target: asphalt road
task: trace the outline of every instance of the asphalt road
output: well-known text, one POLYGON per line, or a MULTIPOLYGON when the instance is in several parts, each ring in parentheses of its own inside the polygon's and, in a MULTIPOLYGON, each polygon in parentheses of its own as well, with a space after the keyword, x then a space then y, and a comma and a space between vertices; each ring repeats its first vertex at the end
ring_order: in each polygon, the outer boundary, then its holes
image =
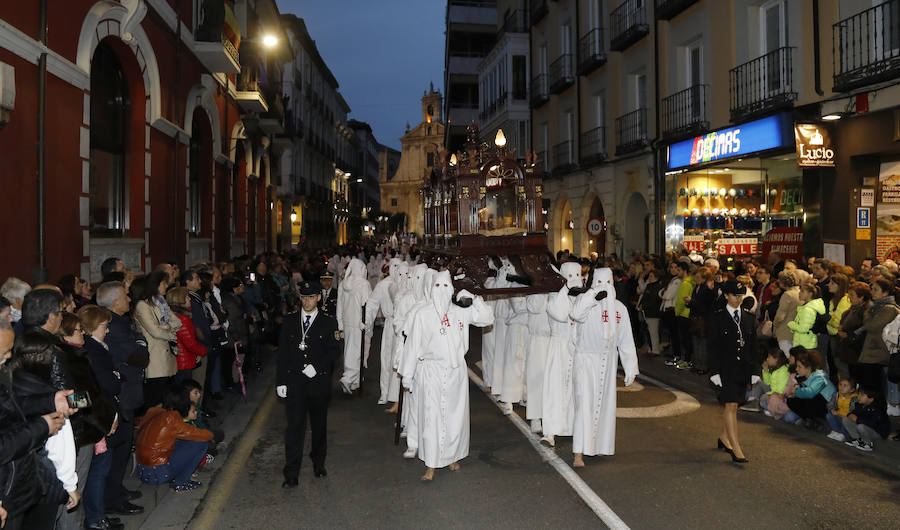
MULTIPOLYGON (((433 483, 418 480, 425 468, 421 461, 402 459, 403 446, 393 446, 393 419, 377 403, 377 352, 372 352, 368 385, 362 398, 335 395, 329 415, 328 477, 316 479, 306 458, 298 489, 282 490, 284 408, 271 393, 262 393, 260 408, 244 434, 249 444, 245 463, 239 449, 232 455, 233 481, 215 477, 198 513, 207 505, 216 506, 215 513, 202 513, 204 524, 216 528, 384 528, 391 527, 480 528, 603 527, 599 519, 555 469, 545 462, 529 441, 477 386, 471 384, 471 450, 458 473, 439 469, 433 483)), ((715 448, 721 412, 710 391, 695 383, 683 385, 700 402, 677 416, 618 419, 616 456, 587 458, 587 467, 576 473, 631 528, 857 528, 895 528, 900 515, 900 475, 896 466, 799 428, 777 423, 759 414, 740 412, 741 441, 751 462, 740 467, 715 448)), ((674 393, 645 379, 635 391, 618 392, 619 408, 646 409, 648 416, 677 400, 674 393)), ((655 359, 641 357, 641 369, 671 383, 681 377, 655 359)), ((570 438, 559 438, 555 452, 569 465, 572 459, 570 438)), ((473 368, 479 359, 474 354, 469 360, 473 368)))

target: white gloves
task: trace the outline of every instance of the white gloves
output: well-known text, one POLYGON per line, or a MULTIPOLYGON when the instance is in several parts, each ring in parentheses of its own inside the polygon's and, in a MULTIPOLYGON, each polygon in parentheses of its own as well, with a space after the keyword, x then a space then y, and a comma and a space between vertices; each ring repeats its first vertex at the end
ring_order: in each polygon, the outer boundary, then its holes
POLYGON ((722 387, 722 383, 720 374, 715 374, 710 377, 710 381, 715 385, 719 387, 722 387))
POLYGON ((282 398, 286 398, 287 394, 287 386, 285 385, 280 385, 276 387, 276 393, 278 397, 282 398))
POLYGON ((465 289, 463 289, 458 292, 456 296, 456 300, 459 301, 464 298, 470 298, 474 299, 476 295, 474 295, 465 289))
POLYGON ((359 324, 359 329, 364 330, 368 329, 364 321, 359 324))
POLYGON ((312 364, 308 364, 301 372, 309 378, 313 378, 316 374, 317 373, 315 369, 312 364))
POLYGON ((627 387, 632 385, 635 379, 637 374, 626 374, 624 380, 624 385, 627 387))
POLYGON ((411 380, 408 378, 403 377, 401 381, 403 388, 407 390, 411 390, 411 380))
POLYGON ((762 379, 757 375, 752 375, 751 378, 751 384, 756 384, 762 379))

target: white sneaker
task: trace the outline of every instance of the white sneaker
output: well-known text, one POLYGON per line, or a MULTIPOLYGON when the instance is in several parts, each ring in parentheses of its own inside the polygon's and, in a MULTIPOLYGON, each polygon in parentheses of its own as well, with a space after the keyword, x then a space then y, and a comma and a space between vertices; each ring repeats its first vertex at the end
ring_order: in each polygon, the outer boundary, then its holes
POLYGON ((377 403, 379 405, 383 405, 387 403, 387 400, 383 398, 380 398, 377 403))
POLYGON ((350 388, 346 383, 342 381, 340 384, 341 386, 341 391, 345 394, 349 395, 352 394, 352 390, 350 388))
POLYGON ((531 432, 534 433, 538 433, 542 432, 542 424, 540 419, 534 419, 536 420, 531 420, 531 432))
POLYGON ((403 458, 407 459, 411 459, 415 458, 417 449, 415 448, 408 448, 403 454, 403 458))
POLYGON ((764 414, 769 417, 773 417, 773 414, 768 410, 763 410, 764 414))
POLYGON ((889 416, 900 417, 900 405, 887 404, 887 415, 889 416))
POLYGON ((506 416, 510 415, 513 411, 513 407, 512 403, 502 403, 503 407, 502 408, 502 414, 506 416))
POLYGON ((844 442, 846 438, 845 435, 839 432, 835 431, 831 431, 827 436, 829 438, 836 441, 840 442, 844 442))
POLYGON ((555 438, 552 434, 548 436, 544 436, 540 439, 540 443, 548 447, 555 447, 555 438))
POLYGON ((403 439, 407 438, 407 432, 406 430, 402 430, 400 434, 400 438, 403 439))

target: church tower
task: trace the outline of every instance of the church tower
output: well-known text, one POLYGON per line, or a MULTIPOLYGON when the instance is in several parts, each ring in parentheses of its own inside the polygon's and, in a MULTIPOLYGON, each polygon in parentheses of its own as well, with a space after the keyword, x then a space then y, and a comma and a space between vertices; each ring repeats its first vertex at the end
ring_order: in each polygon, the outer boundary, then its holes
POLYGON ((422 107, 422 123, 426 123, 437 122, 442 123, 442 103, 441 105, 442 99, 441 94, 435 90, 432 82, 429 91, 424 94, 421 101, 422 107))

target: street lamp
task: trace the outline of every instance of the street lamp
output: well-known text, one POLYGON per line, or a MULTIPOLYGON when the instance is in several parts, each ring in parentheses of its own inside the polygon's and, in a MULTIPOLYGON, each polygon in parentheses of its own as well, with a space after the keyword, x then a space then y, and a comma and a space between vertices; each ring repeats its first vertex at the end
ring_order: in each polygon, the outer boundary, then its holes
POLYGON ((297 217, 297 213, 295 209, 292 209, 290 216, 291 222, 296 222, 297 217))
POLYGON ((274 35, 270 34, 266 34, 262 40, 263 45, 267 48, 271 48, 275 47, 278 43, 278 38, 274 35))

